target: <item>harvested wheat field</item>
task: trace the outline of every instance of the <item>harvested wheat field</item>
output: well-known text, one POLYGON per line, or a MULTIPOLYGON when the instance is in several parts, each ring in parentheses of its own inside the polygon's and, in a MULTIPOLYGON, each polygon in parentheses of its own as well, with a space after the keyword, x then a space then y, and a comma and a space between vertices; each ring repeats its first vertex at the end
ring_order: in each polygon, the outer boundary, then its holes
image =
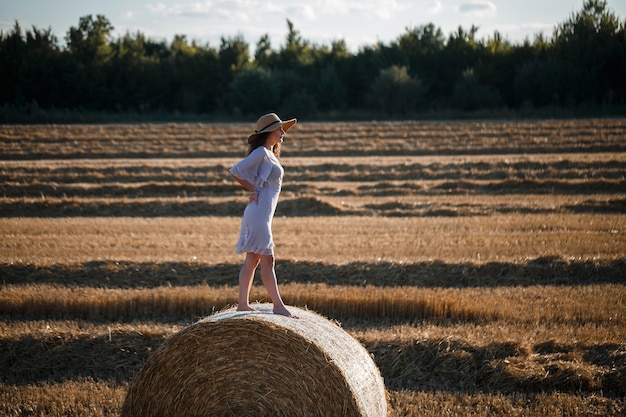
MULTIPOLYGON (((286 303, 316 312, 336 322, 367 349, 384 379, 390 416, 622 416, 626 408, 626 119, 580 120, 318 123, 301 122, 288 133, 281 153, 286 177, 273 225, 279 286, 286 303)), ((154 352, 172 337, 200 319, 236 304, 238 271, 243 258, 233 252, 247 195, 230 177, 226 170, 245 154, 245 140, 253 128, 252 124, 137 124, 129 125, 72 125, 0 126, 0 416, 119 416, 130 384, 154 352)), ((267 303, 268 298, 257 277, 251 299, 267 303)))

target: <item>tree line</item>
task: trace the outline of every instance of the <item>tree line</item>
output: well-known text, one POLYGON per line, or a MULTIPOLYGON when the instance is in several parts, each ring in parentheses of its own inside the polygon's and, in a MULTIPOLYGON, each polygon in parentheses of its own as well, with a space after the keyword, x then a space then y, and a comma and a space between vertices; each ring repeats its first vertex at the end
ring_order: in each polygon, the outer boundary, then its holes
POLYGON ((431 23, 407 29, 393 41, 361 47, 357 53, 350 53, 344 40, 331 41, 330 45, 315 45, 304 38, 287 19, 288 32, 284 44, 275 50, 268 35, 261 36, 252 49, 241 35, 222 38, 218 48, 190 41, 183 35, 177 35, 170 42, 150 40, 140 32, 113 38, 111 22, 103 15, 81 17, 77 26, 69 29, 62 47, 50 29, 22 29, 17 21, 13 29, 0 35, 0 104, 5 109, 58 109, 145 114, 160 113, 254 115, 270 110, 307 117, 338 117, 360 114, 376 114, 380 117, 399 118, 451 110, 466 112, 481 110, 558 108, 563 109, 590 108, 623 109, 626 104, 626 18, 623 22, 610 10, 605 0, 586 0, 580 10, 555 27, 551 37, 541 34, 520 44, 511 44, 497 32, 485 39, 476 39, 477 27, 461 28, 447 36, 431 23))

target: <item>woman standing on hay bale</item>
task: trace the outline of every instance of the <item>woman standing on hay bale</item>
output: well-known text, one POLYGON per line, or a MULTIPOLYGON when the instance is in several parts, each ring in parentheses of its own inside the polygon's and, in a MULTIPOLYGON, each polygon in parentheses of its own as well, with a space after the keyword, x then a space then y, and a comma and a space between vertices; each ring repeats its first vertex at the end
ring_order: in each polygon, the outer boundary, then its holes
POLYGON ((244 212, 236 253, 247 253, 239 275, 239 298, 237 311, 255 311, 248 302, 256 267, 261 264, 261 279, 272 300, 274 313, 294 317, 287 309, 279 293, 274 265, 274 245, 271 226, 281 188, 284 171, 279 161, 280 147, 286 132, 298 121, 294 118, 283 122, 274 112, 260 117, 257 121, 255 133, 248 138, 248 156, 228 170, 236 181, 250 192, 249 201, 244 212))

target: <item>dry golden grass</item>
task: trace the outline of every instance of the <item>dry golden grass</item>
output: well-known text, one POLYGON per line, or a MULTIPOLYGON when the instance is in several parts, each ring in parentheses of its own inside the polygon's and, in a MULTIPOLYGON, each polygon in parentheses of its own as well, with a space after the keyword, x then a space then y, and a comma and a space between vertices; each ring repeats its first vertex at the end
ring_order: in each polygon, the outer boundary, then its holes
MULTIPOLYGON (((543 417, 556 415, 566 417, 595 416, 619 416, 626 406, 623 400, 614 401, 601 396, 593 396, 581 399, 580 395, 557 393, 523 394, 511 395, 477 393, 472 394, 437 392, 427 392, 400 391, 390 393, 390 404, 394 415, 409 416, 456 416, 467 415, 469 409, 473 416, 484 417, 500 416, 517 417, 543 417)), ((117 415, 126 395, 126 386, 86 380, 87 381, 70 381, 56 384, 44 383, 36 386, 20 387, 0 385, 0 414, 4 416, 38 415, 55 416, 75 415, 100 417, 117 415), (55 401, 44 402, 33 400, 40 398, 54 398, 55 401)))
MULTIPOLYGON (((440 288, 361 286, 292 283, 282 286, 282 294, 291 304, 304 306, 338 317, 350 317, 356 319, 403 319, 407 320, 440 319, 464 320, 469 322, 496 321, 520 323, 595 323, 619 328, 625 321, 626 290, 622 285, 608 284, 567 287, 542 285, 519 288, 504 287, 488 288, 440 288)), ((36 284, 5 286, 0 296, 3 313, 18 317, 58 317, 66 315, 87 320, 127 321, 136 318, 155 321, 160 317, 181 318, 207 315, 236 302, 237 289, 232 287, 188 286, 167 288, 117 289, 63 287, 36 284)), ((251 299, 267 300, 263 288, 255 287, 251 299)))
MULTIPOLYGON (((315 261, 337 264, 353 262, 411 262, 434 260, 446 262, 519 262, 544 256, 580 259, 621 259, 626 251, 626 217, 619 214, 584 214, 534 215, 504 215, 460 217, 371 217, 357 216, 274 218, 274 231, 278 260, 315 261)), ((96 218, 86 217, 54 218, 28 218, 0 218, 0 262, 45 264, 62 263, 81 263, 93 260, 108 260, 151 262, 196 262, 208 264, 241 262, 242 257, 234 253, 233 244, 241 221, 239 217, 96 218)))
MULTIPOLYGON (((480 122, 420 122, 416 121, 376 122, 299 123, 287 137, 285 147, 285 156, 326 156, 488 154, 495 152, 501 154, 591 152, 624 152, 623 134, 626 127, 626 119, 585 119, 580 120, 506 121, 480 122)), ((240 157, 245 147, 245 140, 254 127, 252 123, 230 124, 185 124, 101 125, 0 126, 0 153, 7 159, 72 158, 105 156, 110 157, 170 157, 174 158, 223 156, 240 157)))
MULTIPOLYGON (((626 293, 624 280, 626 245, 626 119, 568 121, 301 123, 288 136, 282 153, 287 176, 274 223, 279 284, 287 303, 316 310, 338 321, 372 353, 386 381, 392 416, 444 415, 463 416, 623 415, 626 410, 626 293)), ((232 253, 246 196, 227 175, 226 169, 243 155, 249 124, 156 124, 150 125, 0 126, 0 415, 99 416, 118 414, 131 378, 162 341, 198 319, 235 302, 237 273, 242 258, 232 253)), ((255 286, 252 298, 267 302, 264 288, 255 286)))
POLYGON ((80 379, 53 383, 44 383, 26 386, 8 385, 0 382, 0 416, 86 416, 101 417, 118 415, 125 397, 127 386, 103 381, 95 381, 91 379, 80 379))
POLYGON ((391 406, 397 415, 404 416, 455 416, 470 415, 478 417, 504 416, 511 417, 535 417, 556 416, 569 417, 592 416, 618 416, 625 408, 624 400, 612 401, 600 396, 593 396, 582 399, 576 395, 556 393, 522 394, 508 396, 504 395, 482 394, 459 394, 442 392, 399 392, 391 396, 391 406))

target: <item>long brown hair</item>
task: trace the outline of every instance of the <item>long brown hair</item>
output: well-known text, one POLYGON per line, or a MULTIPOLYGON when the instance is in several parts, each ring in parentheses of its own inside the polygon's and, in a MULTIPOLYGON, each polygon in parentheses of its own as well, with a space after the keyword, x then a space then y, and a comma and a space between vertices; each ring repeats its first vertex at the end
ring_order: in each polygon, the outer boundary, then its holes
MULTIPOLYGON (((272 131, 268 132, 264 132, 259 134, 255 134, 251 135, 248 139, 249 144, 247 153, 248 155, 257 148, 264 145, 268 137, 272 131)), ((273 153, 278 159, 280 156, 280 143, 276 143, 272 148, 273 153)))

